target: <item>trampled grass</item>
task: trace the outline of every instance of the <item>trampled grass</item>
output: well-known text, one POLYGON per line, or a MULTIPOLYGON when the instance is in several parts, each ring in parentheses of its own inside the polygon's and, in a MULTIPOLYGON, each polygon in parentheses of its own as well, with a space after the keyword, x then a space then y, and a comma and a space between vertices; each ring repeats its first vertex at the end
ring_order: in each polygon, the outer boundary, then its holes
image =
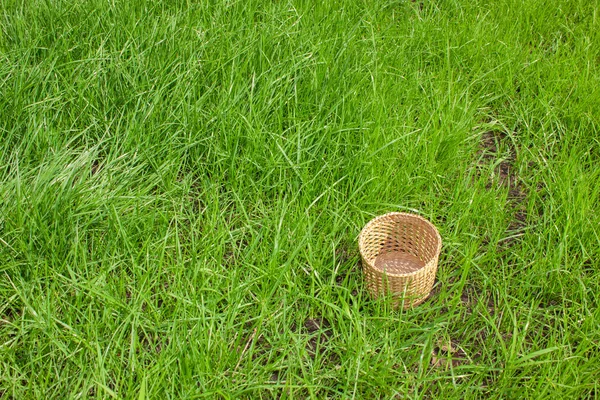
POLYGON ((597 398, 600 379, 600 247, 598 206, 600 202, 600 5, 594 1, 345 1, 325 2, 289 1, 2 0, 0 12, 0 398, 454 398, 597 398), (438 226, 444 242, 437 281, 430 299, 414 310, 393 311, 388 300, 370 300, 362 283, 356 239, 362 226, 376 214, 409 210, 427 217, 438 226))

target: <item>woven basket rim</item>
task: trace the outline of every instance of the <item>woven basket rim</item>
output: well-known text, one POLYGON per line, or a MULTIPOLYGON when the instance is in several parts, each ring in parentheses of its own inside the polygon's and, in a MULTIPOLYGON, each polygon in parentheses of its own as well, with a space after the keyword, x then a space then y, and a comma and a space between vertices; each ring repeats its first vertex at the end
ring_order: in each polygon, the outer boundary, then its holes
POLYGON ((415 275, 423 271, 430 263, 435 262, 441 251, 442 243, 441 236, 436 226, 430 221, 418 214, 402 212, 390 212, 376 217, 372 219, 364 226, 359 235, 359 250, 362 260, 368 263, 369 266, 374 270, 391 277, 398 277, 403 278, 415 275), (424 266, 414 271, 407 273, 392 273, 378 268, 371 262, 367 261, 363 253, 363 243, 365 231, 371 226, 375 224, 380 220, 391 216, 403 216, 420 220, 433 229, 437 240, 437 247, 436 252, 437 256, 425 263, 424 266))

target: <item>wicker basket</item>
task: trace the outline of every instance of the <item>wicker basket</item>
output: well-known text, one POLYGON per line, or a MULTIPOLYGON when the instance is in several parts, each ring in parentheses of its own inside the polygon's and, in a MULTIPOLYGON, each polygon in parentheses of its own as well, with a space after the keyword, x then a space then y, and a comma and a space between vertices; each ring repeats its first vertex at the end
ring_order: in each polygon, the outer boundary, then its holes
POLYGON ((368 289, 374 297, 391 293, 396 307, 402 304, 404 308, 413 307, 423 302, 431 291, 435 278, 441 246, 441 238, 438 231, 434 225, 418 215, 394 212, 377 217, 369 222, 363 229, 359 237, 359 248, 368 289))

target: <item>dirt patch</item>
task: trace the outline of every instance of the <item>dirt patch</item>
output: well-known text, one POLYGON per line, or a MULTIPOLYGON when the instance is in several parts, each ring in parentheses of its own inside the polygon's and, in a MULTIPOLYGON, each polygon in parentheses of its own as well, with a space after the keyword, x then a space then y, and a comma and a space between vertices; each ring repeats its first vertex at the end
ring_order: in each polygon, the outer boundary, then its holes
POLYGON ((94 176, 99 171, 100 167, 100 162, 96 159, 92 161, 91 167, 91 171, 90 169, 91 176, 94 176))
POLYGON ((191 205, 191 209, 194 215, 200 215, 204 213, 207 207, 206 204, 203 199, 202 199, 200 194, 196 193, 197 194, 189 196, 189 201, 191 205))
MULTIPOLYGON (((255 361, 271 350, 272 347, 262 334, 257 334, 257 328, 253 328, 248 334, 243 336, 242 340, 237 343, 236 351, 239 355, 238 361, 234 369, 236 371, 244 359, 246 354, 253 345, 254 347, 251 356, 252 361, 255 361)), ((244 330, 248 331, 253 323, 247 322, 244 330)))
POLYGON ((499 131, 487 131, 482 134, 480 141, 480 146, 479 155, 485 160, 489 161, 497 158, 499 150, 500 144, 502 142, 506 139, 507 136, 505 132, 499 131))
POLYGON ((543 309, 554 309, 558 306, 562 305, 563 301, 563 297, 561 293, 548 290, 542 290, 539 296, 540 300, 538 308, 543 309))
POLYGON ((424 3, 421 1, 417 2, 417 0, 411 0, 411 2, 417 4, 419 11, 422 11, 424 8, 424 3))
POLYGON ((335 253, 336 261, 341 264, 345 264, 354 258, 358 256, 358 250, 353 248, 354 247, 346 244, 342 244, 336 248, 335 253))
MULTIPOLYGON (((518 178, 514 170, 514 162, 516 158, 516 149, 513 143, 505 132, 497 131, 489 131, 482 134, 480 141, 480 149, 478 153, 482 162, 496 162, 500 157, 500 147, 506 148, 507 155, 499 162, 494 171, 501 185, 508 186, 512 188, 517 186, 518 178)), ((490 188, 493 181, 488 183, 490 188)))
POLYGON ((20 314, 18 310, 15 307, 9 306, 3 310, 1 317, 0 315, 0 324, 9 323, 13 322, 16 317, 20 314))
POLYGON ((322 317, 318 317, 313 319, 309 318, 305 320, 303 326, 304 330, 310 337, 306 345, 306 350, 310 357, 314 359, 318 355, 324 355, 328 349, 328 343, 331 339, 333 335, 331 325, 328 320, 322 317))
POLYGON ((441 341, 441 339, 432 351, 430 365, 433 368, 446 370, 452 367, 456 367, 465 364, 469 361, 465 352, 456 340, 447 341, 441 341))
POLYGON ((257 337, 253 336, 254 342, 255 347, 252 356, 252 360, 256 360, 260 358, 269 352, 273 350, 271 343, 262 334, 257 337))
MULTIPOLYGON (((278 358, 285 357, 282 352, 276 345, 274 346, 269 338, 269 331, 259 332, 257 327, 253 327, 256 322, 247 321, 244 325, 243 331, 246 332, 240 339, 236 338, 236 344, 235 351, 238 355, 238 360, 233 372, 238 370, 239 366, 249 357, 254 362, 264 362, 264 359, 278 358)), ((279 380, 280 371, 273 371, 273 372, 279 380)), ((272 375, 270 381, 276 381, 272 375)))
POLYGON ((281 371, 274 371, 271 375, 269 381, 275 383, 280 381, 281 379, 280 377, 281 371))
POLYGON ((329 322, 324 318, 320 317, 319 318, 313 319, 306 319, 304 323, 304 328, 306 328, 308 332, 312 334, 313 333, 318 331, 324 328, 324 329, 329 330, 330 326, 329 322))
POLYGON ((500 185, 508 188, 508 201, 507 205, 513 214, 506 232, 506 237, 499 242, 496 250, 503 253, 515 245, 525 229, 527 225, 527 218, 526 203, 527 197, 525 185, 519 176, 514 164, 516 160, 517 150, 514 143, 511 139, 505 132, 497 131, 489 131, 482 134, 480 141, 479 160, 479 167, 491 163, 498 163, 494 170, 494 175, 486 185, 486 189, 491 189, 494 185, 494 176, 500 185), (501 147, 505 149, 504 157, 500 159, 501 156, 500 151, 501 147))
POLYGON ((348 278, 355 276, 360 272, 360 256, 358 250, 349 245, 340 245, 335 251, 335 259, 340 268, 335 279, 337 284, 340 285, 348 278), (350 264, 350 262, 355 259, 358 259, 358 261, 354 263, 350 264))
POLYGON ((128 286, 125 291, 126 304, 129 304, 131 301, 132 297, 132 293, 130 288, 128 286))
POLYGON ((581 397, 584 399, 597 399, 598 397, 598 392, 596 388, 591 388, 587 396, 581 397))
MULTIPOLYGON (((141 345, 142 349, 146 352, 154 352, 158 354, 162 351, 163 347, 168 345, 169 338, 165 338, 166 342, 164 342, 157 333, 153 333, 147 332, 143 330, 138 330, 138 341, 141 345)), ((139 354, 140 348, 137 349, 139 354)))
POLYGON ((481 304, 483 304, 487 310, 491 314, 489 315, 494 315, 496 311, 496 305, 492 297, 481 289, 474 286, 469 286, 464 288, 460 298, 461 300, 461 304, 466 307, 469 314, 473 312, 474 308, 481 304))
POLYGON ((230 241, 226 242, 223 255, 223 260, 224 264, 231 267, 235 266, 239 264, 238 256, 244 247, 245 248, 249 246, 248 242, 244 237, 243 239, 239 239, 234 242, 230 241))
MULTIPOLYGON (((306 340, 305 349, 309 359, 313 361, 317 359, 332 366, 340 364, 340 356, 334 352, 330 343, 333 338, 333 330, 329 321, 325 317, 317 316, 318 317, 305 319, 301 326, 294 323, 290 327, 290 331, 302 337, 306 340)), ((272 345, 264 333, 259 333, 256 327, 252 328, 252 323, 247 323, 244 327, 245 335, 236 339, 236 344, 235 351, 238 355, 238 360, 233 372, 237 371, 239 367, 250 354, 252 362, 258 362, 267 358, 274 358, 278 359, 287 357, 279 350, 277 345, 272 345)), ((272 370, 267 381, 271 383, 281 382, 285 380, 285 370, 272 370)))
POLYGON ((337 274, 335 280, 337 285, 342 285, 349 280, 354 279, 359 279, 361 272, 361 262, 359 261, 351 266, 350 268, 341 269, 337 274))
MULTIPOLYGON (((335 251, 337 264, 340 266, 335 277, 335 281, 338 286, 348 286, 349 282, 353 281, 360 282, 362 278, 361 273, 362 266, 359 253, 357 249, 353 249, 349 246, 341 246, 335 251), (350 262, 356 259, 356 262, 350 262)), ((354 288, 351 293, 351 297, 357 297, 358 291, 354 288)))
POLYGON ((582 271, 587 275, 592 275, 596 274, 597 270, 597 268, 595 268, 593 263, 592 263, 591 259, 588 258, 584 260, 582 264, 582 271))
POLYGON ((512 230, 518 230, 526 225, 527 216, 526 211, 522 209, 519 209, 515 211, 514 216, 514 220, 509 227, 509 231, 512 230))
POLYGON ((436 278, 433 286, 432 289, 429 294, 426 301, 429 301, 437 299, 441 291, 441 285, 440 281, 436 278))

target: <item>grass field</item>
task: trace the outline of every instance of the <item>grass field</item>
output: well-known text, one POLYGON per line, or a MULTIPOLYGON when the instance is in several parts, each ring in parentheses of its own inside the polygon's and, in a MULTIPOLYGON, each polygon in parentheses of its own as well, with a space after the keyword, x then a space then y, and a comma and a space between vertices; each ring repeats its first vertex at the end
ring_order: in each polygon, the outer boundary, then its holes
POLYGON ((600 4, 596 1, 497 0, 367 1, 2 0, 0 14, 0 398, 359 398, 598 398, 600 394, 600 4), (371 300, 364 287, 356 240, 362 226, 374 216, 392 211, 415 211, 437 224, 444 242, 436 284, 429 300, 413 310, 393 311, 389 299, 371 300))

